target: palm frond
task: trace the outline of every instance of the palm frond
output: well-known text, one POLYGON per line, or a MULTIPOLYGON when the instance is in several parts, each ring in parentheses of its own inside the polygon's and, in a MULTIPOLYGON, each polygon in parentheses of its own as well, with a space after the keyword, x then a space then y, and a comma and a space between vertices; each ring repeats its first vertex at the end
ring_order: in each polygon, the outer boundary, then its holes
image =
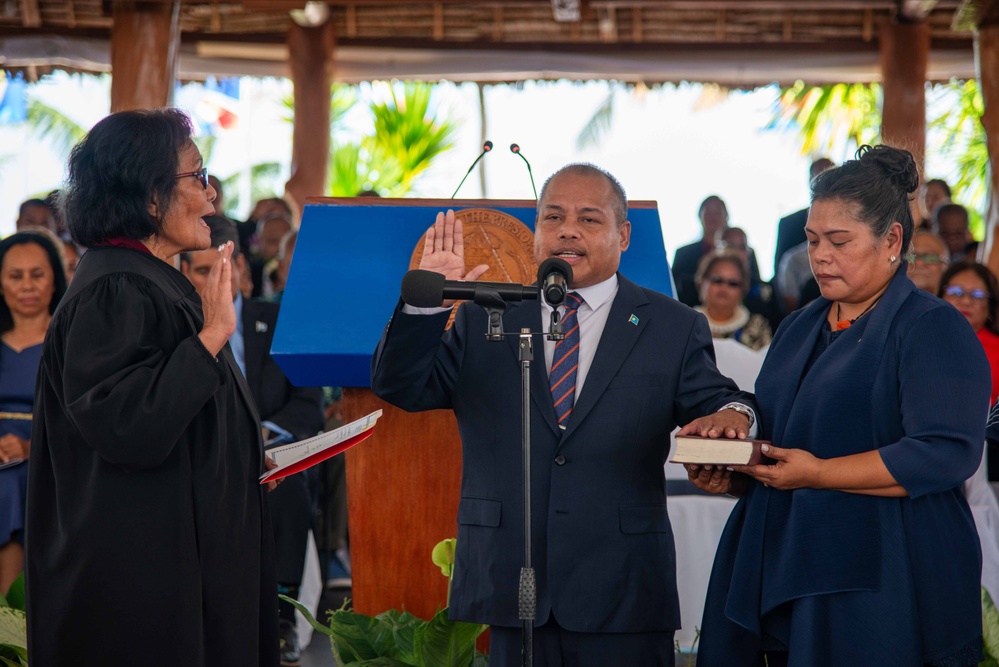
POLYGON ((600 142, 610 129, 613 119, 615 90, 612 85, 607 95, 602 101, 580 131, 576 139, 576 148, 580 150, 598 146, 600 142))
POLYGON ((84 138, 87 130, 71 119, 66 114, 34 97, 29 95, 27 107, 27 121, 35 134, 42 138, 49 140, 55 150, 67 157, 72 147, 84 138))

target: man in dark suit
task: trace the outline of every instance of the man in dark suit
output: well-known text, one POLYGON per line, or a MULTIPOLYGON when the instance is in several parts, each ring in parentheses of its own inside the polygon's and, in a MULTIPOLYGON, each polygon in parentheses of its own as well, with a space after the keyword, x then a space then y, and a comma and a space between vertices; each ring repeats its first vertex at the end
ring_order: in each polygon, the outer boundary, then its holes
MULTIPOLYGON (((774 265, 775 284, 780 265, 781 258, 788 250, 807 241, 804 229, 808 215, 807 207, 781 219, 778 226, 774 265)), ((809 182, 825 170, 835 166, 833 162, 827 158, 819 158, 811 163, 809 173, 809 182)))
MULTIPOLYGON (((672 531, 667 513, 663 465, 675 425, 692 421, 685 431, 741 438, 754 431, 750 398, 716 370, 708 324, 696 312, 666 296, 638 286, 617 273, 621 253, 629 247, 630 233, 624 190, 611 175, 591 165, 569 165, 547 180, 540 196, 535 233, 536 260, 560 257, 573 266, 572 292, 562 307, 567 340, 536 345, 536 363, 532 364, 532 543, 537 582, 534 658, 536 665, 673 665, 673 632, 680 625, 672 531)), ((459 308, 452 328, 445 330, 451 303, 440 309, 415 309, 400 303, 373 357, 372 390, 384 399, 407 410, 454 409, 462 439, 463 467, 456 560, 450 600, 452 618, 492 625, 490 665, 520 665, 521 623, 518 617, 518 582, 523 553, 520 367, 515 336, 495 344, 485 341, 486 312, 469 302, 459 308)), ((466 271, 461 223, 450 210, 429 229, 420 267, 454 279, 477 280, 488 267, 481 265, 466 271)), ((503 331, 540 330, 552 311, 546 302, 509 304, 503 318, 503 331)))
MULTIPOLYGON (((212 231, 212 247, 206 250, 182 254, 181 270, 201 293, 219 245, 229 241, 234 243, 232 275, 232 289, 238 318, 237 331, 230 339, 230 346, 254 398, 263 427, 265 444, 276 445, 312 437, 323 429, 324 420, 321 388, 294 387, 269 353, 277 320, 279 304, 244 300, 238 289, 241 271, 246 269, 245 257, 240 253, 237 228, 232 221, 221 216, 211 216, 205 219, 212 231)), ((294 599, 298 597, 304 566, 308 537, 313 515, 313 504, 310 482, 311 471, 291 476, 269 496, 277 559, 277 578, 280 590, 294 599)), ((299 665, 299 652, 293 607, 282 601, 279 608, 282 644, 281 665, 299 665)))

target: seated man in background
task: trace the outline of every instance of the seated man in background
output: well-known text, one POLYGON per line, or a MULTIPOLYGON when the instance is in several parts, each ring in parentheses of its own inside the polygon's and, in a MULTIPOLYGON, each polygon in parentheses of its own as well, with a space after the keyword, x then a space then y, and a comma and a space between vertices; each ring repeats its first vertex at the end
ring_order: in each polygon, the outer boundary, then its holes
POLYGON ((951 203, 946 203, 937 207, 932 217, 932 231, 938 235, 946 244, 950 255, 950 260, 954 263, 965 260, 974 260, 978 244, 974 241, 969 228, 969 215, 967 209, 959 204, 951 203))
MULTIPOLYGON (((240 280, 239 273, 245 270, 245 260, 239 251, 239 240, 234 222, 222 216, 209 216, 204 219, 211 229, 212 247, 202 251, 185 253, 181 256, 181 269, 199 292, 204 288, 219 245, 231 240, 234 244, 232 274, 232 292, 236 307, 237 329, 229 341, 234 355, 255 401, 264 430, 265 446, 283 444, 313 436, 323 430, 324 420, 321 388, 294 387, 269 354, 279 309, 279 304, 244 300, 238 288, 240 280)), ((297 599, 302 579, 308 539, 314 512, 310 471, 290 476, 269 497, 277 560, 277 578, 280 592, 297 599)), ((282 665, 298 665, 300 653, 293 606, 281 601, 279 606, 282 665)))
POLYGON ((950 260, 948 248, 941 238, 928 230, 923 229, 915 233, 912 240, 912 255, 909 261, 907 272, 908 276, 917 287, 935 295, 939 291, 941 277, 950 260))

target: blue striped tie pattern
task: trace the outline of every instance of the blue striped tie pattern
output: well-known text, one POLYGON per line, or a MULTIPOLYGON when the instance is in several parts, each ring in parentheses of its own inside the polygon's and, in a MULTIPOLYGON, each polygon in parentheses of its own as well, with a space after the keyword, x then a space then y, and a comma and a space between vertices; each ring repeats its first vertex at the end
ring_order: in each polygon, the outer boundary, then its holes
POLYGON ((573 408, 578 365, 580 336, 577 312, 583 301, 576 293, 571 292, 566 295, 565 310, 562 321, 564 338, 556 344, 550 374, 550 385, 557 421, 560 428, 564 430, 568 424, 568 420, 573 408))

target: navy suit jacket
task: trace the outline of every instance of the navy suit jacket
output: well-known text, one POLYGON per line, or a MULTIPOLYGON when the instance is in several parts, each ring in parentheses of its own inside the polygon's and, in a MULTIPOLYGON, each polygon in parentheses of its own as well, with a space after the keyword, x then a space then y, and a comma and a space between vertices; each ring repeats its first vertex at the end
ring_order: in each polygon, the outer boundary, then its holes
MULTIPOLYGON (((905 613, 890 641, 923 649, 920 664, 942 658, 980 634, 980 555, 977 531, 961 485, 981 464, 990 387, 988 364, 981 345, 966 321, 954 307, 912 285, 903 262, 875 308, 840 335, 805 373, 819 334, 826 328, 830 302, 823 297, 789 316, 778 330, 756 383, 763 437, 784 448, 801 448, 823 459, 876 450, 909 497, 883 497, 809 488, 781 491, 753 482, 735 507, 720 541, 706 601, 698 660, 705 665, 755 665, 763 614, 791 600, 844 591, 884 590, 887 572, 906 572, 910 590, 888 592, 901 608, 911 595, 919 636, 906 635, 905 613), (723 633, 728 622, 744 629, 745 647, 723 633), (901 541, 905 550, 890 548, 901 541)), ((886 636, 839 638, 823 632, 823 641, 888 642, 886 636)))
MULTIPOLYGON (((533 563, 537 574, 538 602, 536 625, 544 624, 552 612, 562 627, 578 632, 633 632, 666 631, 680 627, 673 538, 667 510, 663 467, 673 427, 717 410, 730 400, 753 403, 716 369, 707 321, 701 315, 666 296, 638 286, 619 276, 619 287, 593 361, 565 432, 557 428, 540 337, 535 337, 535 361, 531 364, 532 506, 533 563)), ((449 408, 455 411, 463 446, 463 464, 456 561, 451 598, 451 618, 511 627, 519 627, 517 593, 523 550, 520 369, 516 336, 495 344, 485 340, 486 314, 482 308, 467 302, 459 307, 453 327, 441 335, 449 315, 408 315, 397 309, 373 357, 372 389, 382 398, 409 411, 449 408)), ((503 319, 503 331, 543 330, 540 305, 529 302, 508 306, 503 319)))

